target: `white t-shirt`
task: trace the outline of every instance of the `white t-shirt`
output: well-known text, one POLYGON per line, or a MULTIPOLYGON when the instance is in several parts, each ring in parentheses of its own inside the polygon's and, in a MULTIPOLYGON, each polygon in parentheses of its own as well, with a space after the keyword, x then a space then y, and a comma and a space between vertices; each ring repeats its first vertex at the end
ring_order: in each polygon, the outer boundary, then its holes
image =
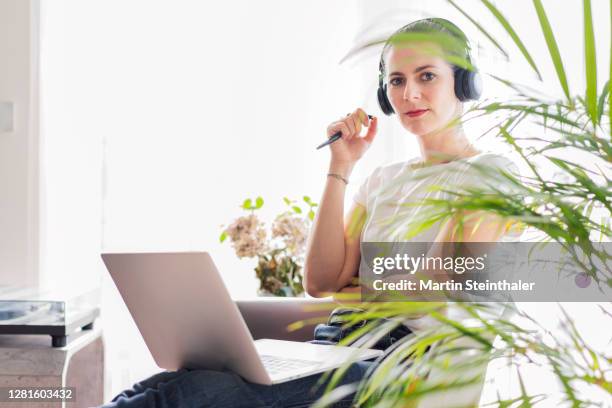
POLYGON ((361 242, 433 242, 440 227, 439 223, 415 236, 407 236, 410 225, 416 218, 416 214, 423 218, 422 211, 432 211, 431 207, 423 204, 421 200, 429 198, 447 200, 453 200, 452 194, 443 190, 455 192, 468 187, 477 187, 485 189, 492 187, 507 191, 512 189, 511 184, 501 176, 497 176, 493 181, 483 175, 483 170, 492 175, 499 169, 518 175, 518 167, 506 157, 492 153, 482 153, 475 156, 446 163, 423 167, 418 164, 419 160, 415 159, 376 168, 373 172, 362 184, 354 197, 355 202, 365 207, 367 217, 361 235, 361 242))
MULTIPOLYGON (((494 180, 484 176, 483 171, 492 176, 499 173, 498 168, 519 176, 518 167, 506 157, 492 153, 482 153, 468 158, 424 167, 420 165, 418 159, 379 167, 362 183, 353 200, 366 208, 366 219, 361 235, 361 242, 434 242, 440 227, 440 222, 435 223, 432 227, 412 236, 407 235, 416 214, 423 218, 422 211, 432 211, 431 207, 422 203, 423 199, 430 198, 448 200, 453 200, 452 192, 471 187, 500 189, 502 191, 512 191, 512 184, 501 175, 494 176, 494 180)), ((439 324, 435 319, 426 316, 421 318, 409 319, 403 323, 413 330, 417 330, 439 324)), ((462 309, 451 307, 450 303, 447 312, 448 316, 455 319, 463 317, 462 309)), ((499 241, 516 241, 519 235, 506 234, 499 241)))

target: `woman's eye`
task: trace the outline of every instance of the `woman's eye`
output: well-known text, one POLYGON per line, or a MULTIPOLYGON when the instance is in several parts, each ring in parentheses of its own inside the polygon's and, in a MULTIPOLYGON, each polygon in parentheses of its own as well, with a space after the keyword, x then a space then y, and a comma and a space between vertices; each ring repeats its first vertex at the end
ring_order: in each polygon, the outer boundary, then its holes
POLYGON ((389 83, 393 86, 398 86, 402 84, 403 80, 402 78, 396 77, 391 79, 390 79, 389 83))
POLYGON ((436 76, 434 73, 430 72, 424 72, 421 76, 421 80, 425 81, 429 81, 433 80, 436 76))

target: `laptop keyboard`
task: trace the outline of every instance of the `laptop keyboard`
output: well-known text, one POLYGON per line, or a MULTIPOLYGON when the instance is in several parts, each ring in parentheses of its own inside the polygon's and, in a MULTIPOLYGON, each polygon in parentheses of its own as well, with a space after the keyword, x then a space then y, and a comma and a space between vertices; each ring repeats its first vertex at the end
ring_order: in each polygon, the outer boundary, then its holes
POLYGON ((264 366, 269 374, 274 374, 302 369, 319 365, 319 362, 313 361, 294 359, 273 356, 267 355, 262 355, 260 356, 264 366))

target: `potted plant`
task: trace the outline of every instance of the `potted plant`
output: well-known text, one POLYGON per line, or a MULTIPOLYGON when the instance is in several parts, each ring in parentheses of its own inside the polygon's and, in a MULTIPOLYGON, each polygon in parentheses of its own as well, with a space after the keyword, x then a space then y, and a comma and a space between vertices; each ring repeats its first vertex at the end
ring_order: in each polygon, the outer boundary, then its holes
POLYGON ((220 243, 229 238, 237 256, 241 258, 257 258, 255 273, 260 283, 258 294, 262 296, 279 296, 283 297, 300 296, 304 294, 302 270, 303 260, 307 235, 315 214, 314 208, 318 205, 305 195, 301 201, 307 208, 305 212, 297 201, 284 197, 284 201, 288 209, 277 216, 271 226, 270 234, 265 230, 265 225, 254 212, 263 207, 264 201, 262 197, 244 200, 241 208, 249 212, 249 214, 238 218, 231 224, 224 229, 220 236, 220 243))
MULTIPOLYGON (((612 287, 611 255, 597 241, 610 241, 612 212, 612 150, 610 98, 612 85, 608 79, 601 88, 597 88, 597 70, 591 4, 589 0, 583 0, 586 90, 583 94, 573 95, 546 11, 540 0, 532 0, 563 98, 552 100, 539 91, 502 78, 495 78, 515 92, 511 101, 484 100, 465 113, 465 120, 476 117, 496 118, 496 125, 490 130, 505 142, 525 164, 529 172, 520 177, 492 169, 483 169, 481 177, 503 177, 517 188, 511 193, 473 188, 450 192, 455 200, 428 200, 422 203, 427 209, 411 226, 413 232, 431 227, 433 220, 446 220, 469 211, 485 211, 537 232, 542 240, 555 242, 563 246, 583 272, 582 279, 589 279, 607 289, 612 287), (542 165, 555 168, 554 176, 543 174, 542 165), (576 160, 567 159, 555 153, 572 151, 576 160), (587 258, 579 257, 578 253, 590 254, 587 258)), ((511 319, 487 316, 490 304, 464 303, 456 305, 472 318, 469 322, 450 318, 443 313, 444 305, 407 302, 358 304, 365 312, 352 315, 352 323, 380 317, 395 318, 417 313, 426 313, 441 323, 438 327, 422 331, 398 343, 372 373, 357 386, 356 406, 416 406, 427 401, 430 406, 444 406, 463 390, 481 387, 487 365, 499 359, 516 372, 520 387, 515 396, 504 397, 496 390, 498 398, 487 406, 510 407, 545 406, 540 404, 565 404, 573 407, 604 406, 605 402, 596 403, 582 392, 586 387, 607 397, 612 394, 610 349, 602 350, 590 346, 577 330, 572 317, 562 309, 563 325, 554 332, 545 329, 544 323, 520 311, 511 319), (543 374, 555 379, 561 391, 558 396, 528 392, 520 370, 527 364, 539 366, 543 374), (443 396, 449 397, 444 404, 434 402, 443 396)), ((540 72, 524 43, 503 14, 489 0, 481 0, 482 5, 494 16, 538 76, 540 72)), ((371 324, 354 332, 345 343, 364 338, 366 346, 393 327, 371 324)), ((502 52, 506 53, 489 32, 453 1, 449 4, 468 18, 502 52)), ((339 389, 321 398, 318 406, 325 406, 343 394, 339 389)), ((328 388, 332 390, 343 369, 335 372, 328 388)), ((612 319, 610 310, 602 306, 601 313, 612 319)), ((477 405, 479 400, 472 400, 467 406, 477 405)))

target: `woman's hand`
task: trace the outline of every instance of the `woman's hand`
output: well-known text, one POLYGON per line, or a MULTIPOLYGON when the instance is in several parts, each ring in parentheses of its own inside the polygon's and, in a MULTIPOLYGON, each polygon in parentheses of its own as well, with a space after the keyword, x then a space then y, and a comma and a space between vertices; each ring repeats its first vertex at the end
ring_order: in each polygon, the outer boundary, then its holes
POLYGON ((377 118, 374 117, 370 120, 365 112, 360 107, 352 113, 330 124, 327 129, 327 134, 328 138, 340 131, 342 135, 341 139, 331 144, 332 162, 341 163, 352 166, 361 158, 372 142, 377 132, 377 118), (365 136, 360 136, 362 128, 367 126, 368 130, 365 136))

